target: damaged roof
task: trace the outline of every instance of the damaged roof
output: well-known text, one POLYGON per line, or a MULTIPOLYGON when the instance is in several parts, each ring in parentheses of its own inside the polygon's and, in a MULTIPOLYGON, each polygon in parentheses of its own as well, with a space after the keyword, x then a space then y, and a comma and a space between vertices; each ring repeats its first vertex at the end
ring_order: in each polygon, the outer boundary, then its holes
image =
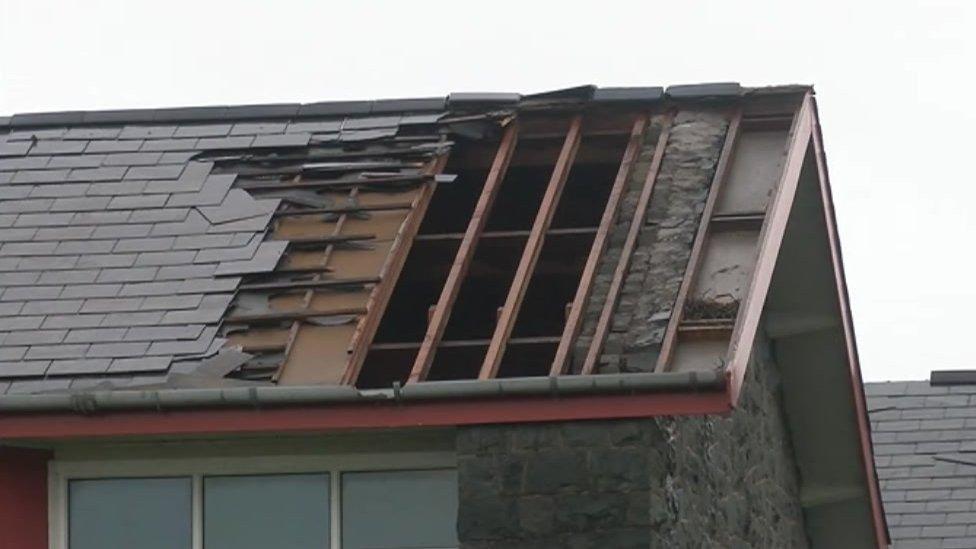
POLYGON ((0 120, 0 391, 12 393, 119 389, 228 387, 238 385, 348 385, 372 389, 426 381, 605 373, 700 372, 694 379, 722 383, 723 362, 751 276, 767 205, 781 177, 788 138, 805 87, 745 89, 734 83, 659 88, 571 88, 536 94, 458 93, 442 98, 172 109, 24 114, 0 120))

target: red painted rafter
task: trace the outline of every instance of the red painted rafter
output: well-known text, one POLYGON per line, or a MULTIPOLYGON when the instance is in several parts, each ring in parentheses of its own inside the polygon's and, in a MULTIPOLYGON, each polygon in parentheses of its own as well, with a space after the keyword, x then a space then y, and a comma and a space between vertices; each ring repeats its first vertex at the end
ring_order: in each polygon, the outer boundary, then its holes
POLYGON ((526 292, 539 257, 568 176, 572 168, 581 139, 583 115, 579 113, 573 117, 543 197, 529 236, 518 265, 489 346, 478 379, 493 379, 497 374, 526 292))
POLYGON ((602 310, 586 357, 580 374, 591 374, 595 371, 597 362, 609 331, 613 313, 616 307, 626 274, 643 225, 667 144, 674 115, 672 112, 667 117, 657 143, 651 165, 646 177, 631 224, 612 278, 606 301, 602 310))
POLYGON ((506 173, 518 140, 518 124, 517 120, 510 123, 502 138, 471 219, 463 236, 453 263, 429 322, 424 338, 412 368, 408 382, 417 382, 425 380, 445 330, 462 283, 467 273, 473 258, 476 245, 484 230, 493 204, 506 173))
POLYGON ((655 370, 659 372, 667 370, 678 338, 679 327, 684 315, 685 304, 701 264, 717 200, 727 177, 740 129, 742 118, 742 107, 735 110, 726 134, 725 139, 706 200, 684 275, 682 279, 663 339, 655 370))
POLYGON ((640 150, 649 119, 648 115, 640 115, 633 124, 629 141, 624 153, 605 208, 585 265, 583 270, 578 288, 568 314, 565 326, 551 368, 550 375, 555 376, 563 374, 567 368, 571 350, 582 325, 583 312, 591 292, 599 260, 602 256, 609 238, 610 231, 617 219, 618 212, 624 189, 640 150))
MULTIPOLYGON (((360 320, 350 342, 350 358, 342 379, 343 384, 354 385, 357 381, 368 351, 397 281, 415 237, 436 189, 436 182, 432 180, 424 183, 410 211, 395 238, 387 258, 380 271, 381 282, 374 286, 367 300, 366 307, 367 312, 360 320)), ((447 153, 439 155, 429 162, 424 171, 424 175, 431 176, 441 173, 447 162, 447 153)))
POLYGON ((738 312, 728 353, 727 372, 732 403, 737 401, 752 350, 752 344, 756 335, 775 265, 785 232, 805 156, 810 143, 812 130, 812 98, 808 94, 794 120, 789 134, 787 154, 780 180, 773 193, 765 222, 760 232, 756 265, 748 288, 738 312))

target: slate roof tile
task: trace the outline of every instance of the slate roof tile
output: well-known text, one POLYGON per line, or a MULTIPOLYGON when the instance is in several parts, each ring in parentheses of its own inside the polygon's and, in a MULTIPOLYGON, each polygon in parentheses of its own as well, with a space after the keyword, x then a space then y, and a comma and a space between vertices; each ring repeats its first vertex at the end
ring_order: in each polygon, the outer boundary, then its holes
POLYGON ((51 375, 93 374, 106 372, 111 363, 111 359, 103 358, 78 358, 74 359, 64 359, 52 361, 47 373, 51 375))
POLYGON ((47 164, 47 168, 97 168, 102 165, 105 155, 97 154, 81 154, 79 155, 72 155, 52 156, 47 164))
POLYGON ((180 138, 183 137, 223 137, 228 135, 232 127, 232 124, 202 124, 198 125, 182 125, 176 130, 174 137, 180 138))
POLYGON ((143 144, 143 140, 106 140, 104 141, 91 141, 85 149, 86 153, 134 152, 139 151, 143 144))

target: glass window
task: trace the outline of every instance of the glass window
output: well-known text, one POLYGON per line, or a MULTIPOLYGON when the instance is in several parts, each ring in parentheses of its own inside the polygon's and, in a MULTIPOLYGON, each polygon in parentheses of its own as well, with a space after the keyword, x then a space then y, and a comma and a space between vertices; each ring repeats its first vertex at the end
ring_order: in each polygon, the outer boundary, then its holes
POLYGON ((327 549, 330 544, 329 476, 325 474, 295 474, 289 475, 231 476, 212 476, 204 478, 204 544, 207 549, 327 549))
POLYGON ((192 486, 190 478, 140 478, 126 479, 73 480, 69 484, 69 549, 139 548, 144 549, 190 549, 192 541, 191 530, 192 486))
POLYGON ((455 470, 430 470, 426 471, 403 471, 348 473, 342 474, 342 533, 343 549, 372 549, 449 548, 458 546, 456 530, 457 504, 457 475, 455 470))

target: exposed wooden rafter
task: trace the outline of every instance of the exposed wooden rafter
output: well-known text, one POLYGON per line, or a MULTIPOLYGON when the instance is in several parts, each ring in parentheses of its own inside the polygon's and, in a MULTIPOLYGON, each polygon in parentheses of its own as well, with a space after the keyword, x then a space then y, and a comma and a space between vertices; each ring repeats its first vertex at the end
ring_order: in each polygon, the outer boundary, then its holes
POLYGON ((493 379, 497 374, 516 320, 545 240, 545 236, 552 222, 557 206, 580 144, 582 131, 583 115, 579 113, 573 117, 540 206, 500 315, 479 375, 480 379, 493 379))
POLYGON ((408 382, 417 382, 425 380, 428 373, 438 346, 443 336, 455 302, 474 255, 475 247, 487 223, 488 217, 515 150, 518 139, 518 124, 515 120, 508 127, 503 135, 470 221, 460 243, 459 248, 431 317, 417 356, 411 370, 408 382))
POLYGON ((624 189, 637 159, 649 120, 649 115, 639 115, 635 121, 631 130, 629 141, 623 156, 582 274, 578 288, 568 314, 566 322, 550 372, 554 376, 563 374, 567 368, 571 350, 582 325, 583 312, 591 292, 599 260, 602 256, 608 242, 611 229, 616 221, 624 189))
POLYGON ((597 323, 596 329, 581 371, 582 374, 591 374, 595 372, 598 360, 610 328, 611 321, 636 244, 643 225, 666 148, 674 115, 670 112, 666 119, 657 143, 651 165, 646 176, 634 215, 617 265, 615 269, 606 300, 597 323))

